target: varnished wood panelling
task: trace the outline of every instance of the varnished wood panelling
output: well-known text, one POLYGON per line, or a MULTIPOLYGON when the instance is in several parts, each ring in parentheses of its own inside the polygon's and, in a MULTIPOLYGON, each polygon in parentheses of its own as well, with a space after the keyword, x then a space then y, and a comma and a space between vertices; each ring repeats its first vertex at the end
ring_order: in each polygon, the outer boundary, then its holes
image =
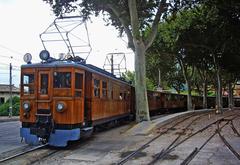
POLYGON ((50 101, 49 103, 47 102, 38 102, 37 105, 37 109, 50 109, 51 111, 50 101))
POLYGON ((76 123, 80 123, 84 122, 84 99, 82 98, 78 98, 76 99, 75 99, 74 103, 73 112, 74 118, 73 122, 76 123))
POLYGON ((73 124, 74 122, 73 117, 74 119, 73 108, 73 101, 71 100, 66 100, 60 99, 62 100, 54 100, 53 107, 53 119, 55 123, 62 124, 73 124), (64 102, 66 104, 67 108, 62 112, 57 112, 56 109, 56 104, 59 102, 64 102))
POLYGON ((130 109, 127 107, 127 103, 126 101, 114 100, 108 100, 94 99, 92 103, 92 121, 102 119, 116 116, 124 114, 130 113, 130 109))
POLYGON ((53 96, 56 97, 71 97, 72 96, 72 92, 70 88, 60 88, 62 89, 58 88, 54 88, 53 91, 53 96))

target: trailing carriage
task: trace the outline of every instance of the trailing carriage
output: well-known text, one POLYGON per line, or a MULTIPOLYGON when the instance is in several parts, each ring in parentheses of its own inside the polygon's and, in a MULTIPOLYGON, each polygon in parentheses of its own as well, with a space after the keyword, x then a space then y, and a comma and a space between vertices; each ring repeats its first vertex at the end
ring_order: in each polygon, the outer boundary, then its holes
MULTIPOLYGON (((63 147, 67 145, 68 141, 72 141, 77 140, 84 136, 91 134, 95 126, 122 119, 127 120, 135 114, 135 96, 134 87, 128 83, 106 71, 92 65, 84 63, 86 62, 78 57, 69 57, 65 59, 55 59, 51 57, 48 51, 44 50, 40 53, 41 63, 32 64, 30 54, 26 54, 24 58, 27 64, 21 66, 21 71, 20 118, 22 125, 20 132, 20 136, 29 144, 36 145, 42 142, 54 146, 59 146, 63 147)), ((152 91, 148 91, 148 98, 150 113, 163 113, 170 110, 179 111, 186 109, 187 103, 187 99, 186 95, 182 95, 167 93, 152 91)), ((196 108, 201 108, 202 102, 202 97, 193 97, 193 103, 196 108)))

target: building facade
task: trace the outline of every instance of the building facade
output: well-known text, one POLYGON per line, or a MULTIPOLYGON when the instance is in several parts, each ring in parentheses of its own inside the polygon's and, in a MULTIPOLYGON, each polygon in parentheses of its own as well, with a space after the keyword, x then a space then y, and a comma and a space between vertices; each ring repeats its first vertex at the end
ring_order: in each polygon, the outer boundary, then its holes
MULTIPOLYGON (((0 105, 6 102, 10 97, 10 85, 6 84, 0 84, 0 105)), ((12 86, 12 97, 17 96, 19 96, 20 92, 20 89, 16 87, 13 85, 12 86)))

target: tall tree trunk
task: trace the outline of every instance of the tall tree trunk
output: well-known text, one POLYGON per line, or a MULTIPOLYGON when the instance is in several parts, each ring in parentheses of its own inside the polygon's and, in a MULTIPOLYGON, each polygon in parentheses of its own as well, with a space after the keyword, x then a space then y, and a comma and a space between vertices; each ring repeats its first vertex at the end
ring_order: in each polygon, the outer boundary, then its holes
POLYGON ((235 83, 232 84, 232 90, 231 88, 232 94, 232 106, 235 107, 235 102, 233 98, 234 96, 235 83))
POLYGON ((233 83, 231 91, 232 91, 232 106, 235 107, 234 95, 235 83, 233 83))
POLYGON ((216 73, 217 79, 217 95, 216 99, 217 103, 217 108, 216 106, 217 110, 218 111, 220 111, 218 112, 223 113, 222 110, 222 85, 221 81, 220 70, 218 66, 217 69, 217 75, 216 73))
POLYGON ((207 104, 208 106, 207 97, 208 96, 207 91, 208 84, 207 77, 207 70, 205 69, 199 69, 201 68, 197 69, 201 79, 203 87, 202 96, 203 94, 203 105, 202 105, 204 109, 207 109, 208 108, 207 104))
MULTIPOLYGON (((147 95, 146 82, 146 78, 145 53, 147 49, 151 46, 156 36, 158 31, 158 27, 161 16, 166 10, 166 0, 163 0, 159 2, 157 11, 156 12, 155 17, 151 26, 150 31, 148 35, 144 37, 142 36, 142 32, 140 27, 140 23, 138 15, 137 5, 137 1, 135 0, 128 0, 128 4, 130 16, 130 22, 131 28, 129 28, 129 24, 126 23, 123 18, 119 17, 120 21, 122 22, 130 44, 128 45, 133 45, 135 46, 131 47, 134 51, 135 55, 135 80, 136 114, 136 118, 137 122, 139 122, 143 120, 145 120, 149 121, 150 119, 149 112, 147 95)), ((113 11, 120 17, 121 13, 117 12, 113 7, 113 11)))
POLYGON ((148 104, 147 94, 146 83, 146 74, 145 55, 145 47, 143 43, 143 42, 135 40, 134 39, 135 51, 135 77, 135 86, 136 104, 136 121, 139 122, 143 121, 144 120, 149 121, 150 119, 148 104))
POLYGON ((233 92, 232 83, 230 82, 228 82, 228 106, 230 110, 233 108, 233 92))
POLYGON ((191 88, 191 86, 190 82, 188 78, 187 72, 187 68, 184 67, 183 60, 181 58, 177 58, 178 61, 181 67, 182 72, 186 83, 187 88, 188 88, 187 103, 187 108, 188 110, 192 110, 193 109, 192 104, 191 88))
POLYGON ((187 109, 189 110, 193 110, 192 99, 191 90, 191 86, 189 81, 187 80, 186 79, 186 84, 188 89, 187 102, 187 109))
POLYGON ((220 72, 220 68, 218 62, 216 61, 216 57, 217 56, 213 55, 213 59, 215 67, 216 75, 217 83, 216 98, 216 107, 217 113, 222 113, 222 99, 221 101, 222 97, 222 88, 221 81, 220 72))
POLYGON ((209 108, 207 106, 208 103, 207 102, 207 79, 204 78, 203 87, 203 108, 205 109, 209 108))

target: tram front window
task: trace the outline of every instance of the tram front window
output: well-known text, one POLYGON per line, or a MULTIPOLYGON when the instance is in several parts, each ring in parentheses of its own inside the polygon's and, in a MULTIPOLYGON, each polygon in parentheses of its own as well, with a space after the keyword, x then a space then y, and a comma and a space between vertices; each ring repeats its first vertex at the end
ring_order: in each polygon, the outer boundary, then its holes
POLYGON ((48 74, 41 74, 41 78, 40 76, 41 80, 41 87, 40 85, 41 90, 40 88, 40 93, 44 95, 44 94, 48 94, 48 74))
POLYGON ((54 75, 54 88, 71 88, 71 73, 69 72, 55 72, 54 75))
POLYGON ((23 75, 22 81, 23 87, 23 93, 26 95, 30 94, 34 94, 34 74, 28 73, 24 74, 23 75))

